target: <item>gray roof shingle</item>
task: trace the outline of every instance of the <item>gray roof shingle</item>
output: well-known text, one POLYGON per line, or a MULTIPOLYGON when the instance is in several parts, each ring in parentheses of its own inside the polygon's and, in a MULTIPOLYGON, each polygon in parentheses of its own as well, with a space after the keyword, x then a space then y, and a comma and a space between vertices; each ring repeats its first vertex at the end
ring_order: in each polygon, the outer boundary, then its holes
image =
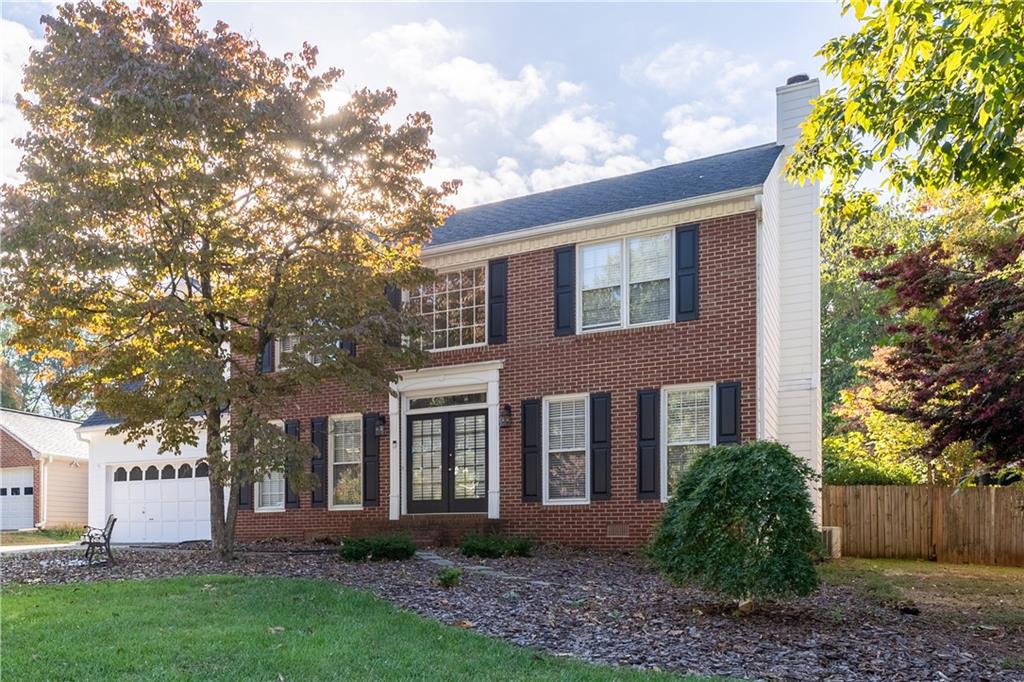
POLYGON ((664 166, 627 175, 604 179, 463 209, 448 218, 445 224, 434 232, 430 246, 438 246, 503 234, 519 230, 650 206, 760 185, 765 181, 782 148, 774 142, 686 162, 664 166))
POLYGON ((84 459, 88 457, 88 445, 77 437, 76 430, 79 426, 79 422, 53 417, 49 417, 3 407, 0 411, 0 425, 18 439, 41 455, 63 456, 84 459))

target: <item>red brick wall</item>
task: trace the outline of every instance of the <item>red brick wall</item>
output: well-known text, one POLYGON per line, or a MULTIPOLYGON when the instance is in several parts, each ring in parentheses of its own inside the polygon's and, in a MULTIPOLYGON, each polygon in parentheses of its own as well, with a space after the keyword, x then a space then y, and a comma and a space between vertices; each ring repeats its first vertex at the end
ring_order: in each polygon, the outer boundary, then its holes
POLYGON ((34 507, 33 516, 33 522, 38 523, 40 519, 40 504, 41 496, 39 463, 34 459, 30 450, 5 430, 0 429, 0 468, 33 466, 34 507))
MULTIPOLYGON (((673 384, 735 380, 742 381, 741 421, 744 440, 756 437, 756 214, 751 213, 703 222, 700 237, 699 320, 638 329, 609 331, 565 337, 553 336, 553 253, 549 249, 509 257, 508 344, 433 354, 434 365, 449 365, 501 359, 505 363, 500 376, 500 403, 513 406, 512 425, 500 430, 500 516, 507 532, 532 536, 540 540, 605 548, 633 548, 645 542, 664 505, 657 501, 636 499, 636 390, 673 384), (545 506, 521 501, 521 459, 520 402, 525 399, 584 392, 610 392, 612 397, 612 498, 580 506, 545 506), (628 527, 628 538, 608 538, 611 525, 628 527)), ((279 513, 242 513, 238 524, 240 537, 291 536, 346 533, 365 519, 386 520, 389 489, 388 436, 381 439, 381 506, 356 512, 310 510, 308 493, 301 496, 300 509, 279 513)), ((309 441, 309 418, 350 411, 387 413, 387 397, 360 398, 346 395, 339 388, 327 388, 298 397, 274 416, 301 419, 302 440, 309 441)))

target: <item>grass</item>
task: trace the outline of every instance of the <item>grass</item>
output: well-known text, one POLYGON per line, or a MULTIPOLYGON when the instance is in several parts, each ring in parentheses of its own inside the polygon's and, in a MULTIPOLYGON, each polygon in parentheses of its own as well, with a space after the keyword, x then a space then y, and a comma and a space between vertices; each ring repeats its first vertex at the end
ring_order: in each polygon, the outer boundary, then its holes
POLYGON ((472 680, 621 680, 625 682, 685 679, 666 674, 592 665, 546 655, 400 611, 369 594, 322 581, 274 578, 209 576, 128 582, 46 586, 14 586, 3 589, 3 655, 0 673, 5 679, 146 680, 312 680, 449 679, 472 680))
POLYGON ((61 526, 52 528, 32 531, 0 532, 0 546, 31 545, 66 543, 78 540, 83 530, 82 526, 61 526))
POLYGON ((878 559, 842 559, 824 564, 821 568, 822 579, 828 583, 853 587, 866 596, 883 604, 911 604, 938 614, 957 624, 983 628, 1005 628, 1010 631, 1024 633, 1024 572, 1022 568, 941 563, 921 561, 878 559))

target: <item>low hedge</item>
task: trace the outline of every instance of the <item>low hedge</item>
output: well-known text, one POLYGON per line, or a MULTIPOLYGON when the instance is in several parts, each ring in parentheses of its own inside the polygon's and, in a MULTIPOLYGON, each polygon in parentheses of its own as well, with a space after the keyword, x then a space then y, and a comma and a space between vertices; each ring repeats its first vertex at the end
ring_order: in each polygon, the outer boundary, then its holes
POLYGON ((339 549, 340 556, 347 561, 364 561, 405 560, 413 557, 417 548, 411 538, 404 535, 382 535, 355 539, 351 538, 344 538, 339 549))
POLYGON ((531 555, 534 545, 533 541, 528 538, 520 537, 489 535, 491 536, 471 535, 465 538, 461 546, 461 553, 466 557, 497 558, 511 556, 527 557, 531 555))

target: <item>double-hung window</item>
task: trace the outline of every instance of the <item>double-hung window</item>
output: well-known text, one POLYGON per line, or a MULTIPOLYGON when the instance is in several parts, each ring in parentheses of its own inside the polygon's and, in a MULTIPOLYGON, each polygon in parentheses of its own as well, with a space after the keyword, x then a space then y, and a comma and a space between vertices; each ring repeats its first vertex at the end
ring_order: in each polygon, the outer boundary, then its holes
MULTIPOLYGON (((281 511, 285 510, 285 477, 282 471, 273 471, 266 475, 263 480, 257 481, 254 485, 255 512, 281 511)), ((284 423, 279 420, 272 420, 270 424, 279 428, 284 429, 284 423)), ((253 446, 259 448, 258 440, 253 446)))
POLYGON ((329 458, 331 477, 331 486, 330 509, 357 509, 362 507, 363 494, 362 489, 363 460, 362 445, 362 418, 359 414, 332 418, 330 424, 329 458))
POLYGON ((579 246, 579 324, 581 331, 586 331, 635 326, 671 321, 673 292, 671 284, 673 261, 673 240, 671 231, 579 246))
POLYGON ((486 282, 486 267, 481 265, 452 272, 438 274, 435 281, 423 285, 409 294, 408 305, 410 310, 424 319, 427 331, 423 343, 424 349, 441 350, 484 344, 486 340, 486 303, 487 299, 486 282))
POLYGON ((698 456, 708 451, 714 443, 713 423, 714 417, 713 385, 693 385, 664 388, 662 399, 662 411, 664 442, 661 471, 666 472, 663 476, 662 498, 667 499, 686 470, 698 456))
POLYGON ((544 501, 550 504, 584 503, 589 500, 589 474, 587 436, 588 395, 546 398, 544 402, 544 501))

